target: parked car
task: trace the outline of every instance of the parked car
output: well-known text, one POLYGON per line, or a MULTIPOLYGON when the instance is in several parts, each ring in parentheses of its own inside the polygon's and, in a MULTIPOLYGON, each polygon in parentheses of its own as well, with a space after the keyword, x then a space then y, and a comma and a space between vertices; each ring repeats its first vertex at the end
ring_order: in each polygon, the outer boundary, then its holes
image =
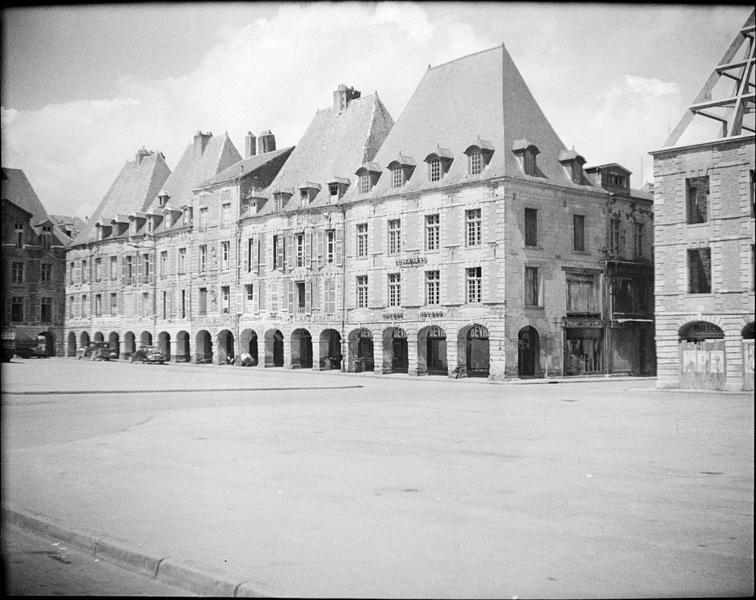
POLYGON ((17 332, 15 338, 15 354, 22 358, 46 358, 49 356, 46 339, 43 335, 39 335, 36 339, 29 335, 23 332, 17 332))
POLYGON ((109 361, 112 356, 112 351, 108 342, 95 342, 90 344, 91 350, 90 352, 91 360, 102 360, 109 361))
POLYGON ((142 346, 132 354, 129 359, 130 362, 155 363, 163 364, 166 359, 164 355, 157 346, 142 346))

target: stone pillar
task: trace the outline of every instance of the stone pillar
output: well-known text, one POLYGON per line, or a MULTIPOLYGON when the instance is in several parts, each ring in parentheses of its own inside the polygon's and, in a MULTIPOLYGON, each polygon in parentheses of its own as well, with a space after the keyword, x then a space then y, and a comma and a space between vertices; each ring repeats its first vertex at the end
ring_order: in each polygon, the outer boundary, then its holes
POLYGON ((407 336, 408 356, 408 374, 411 376, 418 376, 418 332, 416 328, 406 329, 407 336))
POLYGON ((320 362, 320 340, 319 336, 313 336, 311 340, 312 350, 312 369, 317 371, 321 369, 320 362))
POLYGON ((177 350, 178 346, 178 342, 176 339, 172 338, 169 343, 170 358, 170 362, 176 362, 177 350))
POLYGON ((379 374, 383 374, 384 371, 383 366, 383 357, 384 353, 382 333, 380 333, 376 336, 375 332, 373 332, 373 347, 374 369, 374 373, 379 374))
POLYGON ((447 337, 446 344, 447 374, 452 373, 457 366, 466 364, 466 357, 464 356, 465 348, 464 342, 460 350, 459 345, 458 335, 456 329, 451 328, 446 330, 447 337))

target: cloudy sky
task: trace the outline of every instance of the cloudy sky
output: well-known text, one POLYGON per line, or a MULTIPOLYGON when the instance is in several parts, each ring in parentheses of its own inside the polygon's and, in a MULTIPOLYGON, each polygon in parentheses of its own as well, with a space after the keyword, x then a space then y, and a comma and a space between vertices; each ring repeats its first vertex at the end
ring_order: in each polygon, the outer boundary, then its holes
POLYGON ((172 169, 196 130, 228 133, 242 154, 246 131, 273 130, 279 147, 295 145, 318 108, 329 107, 334 87, 343 82, 369 94, 376 90, 396 120, 427 67, 504 43, 547 117, 567 147, 575 147, 591 165, 617 161, 633 172, 633 188, 652 179, 652 161, 646 152, 660 148, 752 10, 745 5, 640 5, 516 3, 254 3, 95 5, 3 9, 2 86, 2 165, 23 169, 50 213, 90 216, 124 164, 141 147, 162 151, 172 169))

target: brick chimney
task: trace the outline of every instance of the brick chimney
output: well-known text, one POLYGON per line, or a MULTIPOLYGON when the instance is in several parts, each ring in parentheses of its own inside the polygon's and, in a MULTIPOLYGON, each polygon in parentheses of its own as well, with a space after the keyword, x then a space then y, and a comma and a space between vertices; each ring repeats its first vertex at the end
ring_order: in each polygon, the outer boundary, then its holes
POLYGON ((209 140, 213 136, 212 132, 204 133, 203 134, 199 129, 194 136, 194 140, 195 158, 200 158, 209 140))
POLYGON ((146 150, 143 146, 141 149, 137 151, 136 156, 136 162, 137 166, 140 166, 143 159, 152 154, 151 153, 151 152, 146 150))
POLYGON ((262 154, 276 150, 276 144, 274 136, 269 129, 260 133, 258 139, 257 137, 258 154, 262 154))
POLYGON ((249 158, 256 155, 256 136, 250 132, 248 132, 245 138, 245 158, 249 158))
POLYGON ((352 100, 360 98, 361 92, 352 87, 348 87, 343 84, 339 84, 337 88, 333 93, 333 113, 337 115, 344 111, 352 100))

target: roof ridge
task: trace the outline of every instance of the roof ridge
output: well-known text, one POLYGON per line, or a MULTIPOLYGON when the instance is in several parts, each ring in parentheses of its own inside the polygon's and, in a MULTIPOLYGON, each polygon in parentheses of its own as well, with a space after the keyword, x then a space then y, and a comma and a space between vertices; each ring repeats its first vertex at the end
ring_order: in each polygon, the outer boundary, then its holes
POLYGON ((500 48, 505 48, 505 44, 503 42, 495 46, 471 53, 461 57, 456 58, 441 64, 433 66, 429 66, 428 70, 433 70, 441 68, 449 65, 456 62, 461 61, 476 55, 484 53, 493 51, 500 48))

